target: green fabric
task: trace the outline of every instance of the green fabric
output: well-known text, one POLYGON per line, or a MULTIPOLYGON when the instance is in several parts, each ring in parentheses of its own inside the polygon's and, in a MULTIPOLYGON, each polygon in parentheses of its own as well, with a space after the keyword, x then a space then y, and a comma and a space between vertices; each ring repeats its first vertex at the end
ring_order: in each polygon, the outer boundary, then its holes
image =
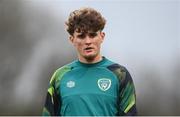
POLYGON ((135 104, 135 91, 134 86, 132 80, 130 76, 126 75, 127 71, 123 69, 115 63, 110 61, 104 57, 102 61, 92 64, 86 64, 79 61, 75 61, 71 63, 64 66, 56 71, 51 79, 50 84, 48 91, 50 98, 46 98, 46 104, 43 110, 43 115, 52 115, 73 116, 111 116, 120 115, 120 113, 126 114, 130 113, 135 104), (57 110, 55 110, 56 101, 54 101, 57 96, 60 104, 58 102, 57 110), (57 94, 58 96, 53 95, 57 94))

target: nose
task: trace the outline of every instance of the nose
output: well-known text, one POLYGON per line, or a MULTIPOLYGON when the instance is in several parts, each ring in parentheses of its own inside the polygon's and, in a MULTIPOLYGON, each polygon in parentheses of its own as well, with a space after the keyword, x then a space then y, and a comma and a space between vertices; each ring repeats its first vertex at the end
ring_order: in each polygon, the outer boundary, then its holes
POLYGON ((86 36, 84 40, 85 40, 85 44, 89 44, 88 45, 92 43, 92 39, 88 36, 86 36))

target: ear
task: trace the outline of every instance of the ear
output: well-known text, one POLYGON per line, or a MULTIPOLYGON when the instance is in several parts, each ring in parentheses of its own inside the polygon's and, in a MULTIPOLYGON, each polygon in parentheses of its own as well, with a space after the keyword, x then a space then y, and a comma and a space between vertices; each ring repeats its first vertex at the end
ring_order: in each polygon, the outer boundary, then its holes
POLYGON ((101 32, 100 35, 103 43, 105 36, 105 32, 101 32))
POLYGON ((70 42, 73 44, 74 40, 74 38, 71 34, 69 37, 70 42))

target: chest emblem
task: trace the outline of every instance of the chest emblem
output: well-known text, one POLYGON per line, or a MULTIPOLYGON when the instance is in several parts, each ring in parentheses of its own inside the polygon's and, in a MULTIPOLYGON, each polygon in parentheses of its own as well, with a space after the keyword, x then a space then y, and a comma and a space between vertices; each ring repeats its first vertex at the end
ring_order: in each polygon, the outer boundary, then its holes
POLYGON ((102 78, 100 79, 99 79, 97 83, 98 83, 98 87, 103 91, 104 91, 108 90, 111 86, 111 80, 106 78, 102 78))
POLYGON ((68 81, 66 85, 67 87, 71 88, 75 87, 75 82, 73 81, 68 81))

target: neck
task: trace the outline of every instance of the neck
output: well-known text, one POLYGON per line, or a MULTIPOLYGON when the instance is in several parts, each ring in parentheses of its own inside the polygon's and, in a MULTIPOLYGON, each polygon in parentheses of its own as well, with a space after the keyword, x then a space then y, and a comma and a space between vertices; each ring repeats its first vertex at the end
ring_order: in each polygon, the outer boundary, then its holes
POLYGON ((100 55, 95 56, 97 57, 91 58, 78 57, 80 62, 85 63, 91 64, 92 63, 96 63, 102 60, 102 56, 100 55))

